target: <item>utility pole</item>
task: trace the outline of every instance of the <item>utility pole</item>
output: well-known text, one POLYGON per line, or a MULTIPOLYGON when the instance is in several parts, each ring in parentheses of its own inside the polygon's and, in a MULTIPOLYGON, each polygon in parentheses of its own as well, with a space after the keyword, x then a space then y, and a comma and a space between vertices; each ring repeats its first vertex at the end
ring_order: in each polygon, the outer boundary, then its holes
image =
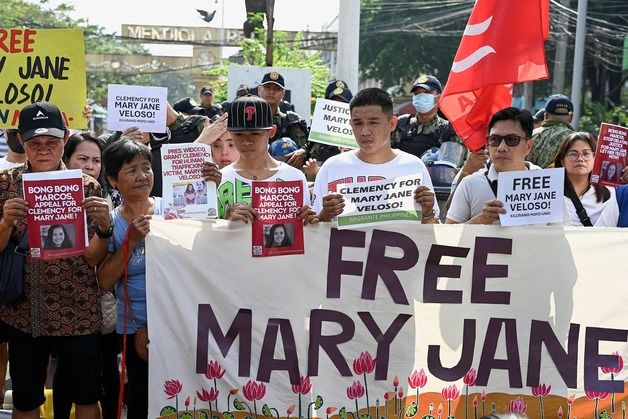
POLYGON ((358 71, 359 49, 360 13, 360 0, 339 0, 339 7, 338 39, 337 50, 337 67, 336 76, 347 83, 349 88, 354 92, 358 90, 358 71))
POLYGON ((267 28, 267 35, 266 58, 265 63, 267 67, 271 67, 273 64, 273 48, 274 14, 274 8, 275 0, 266 0, 266 6, 267 28))
MULTIPOLYGON (((559 20, 558 27, 559 35, 557 36, 553 80, 551 94, 560 93, 564 92, 566 60, 567 52, 567 46, 568 38, 566 33, 568 29, 568 18, 567 11, 563 10, 560 14, 558 20, 559 20)), ((568 8, 569 4, 569 0, 560 0, 561 4, 568 8)))
POLYGON ((574 108, 572 124, 574 128, 578 128, 582 104, 583 74, 583 65, 585 49, 586 22, 587 12, 587 0, 578 0, 578 11, 576 32, 574 58, 574 66, 572 78, 572 90, 571 99, 574 105, 574 108))

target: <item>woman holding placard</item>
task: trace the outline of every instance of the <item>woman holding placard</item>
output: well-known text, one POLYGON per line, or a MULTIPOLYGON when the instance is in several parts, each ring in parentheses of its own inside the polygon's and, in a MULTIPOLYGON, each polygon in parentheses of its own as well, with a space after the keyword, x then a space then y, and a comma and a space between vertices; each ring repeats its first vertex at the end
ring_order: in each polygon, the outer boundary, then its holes
POLYGON ((587 132, 574 132, 565 138, 561 144, 554 159, 555 167, 565 167, 565 179, 564 188, 565 204, 570 217, 570 224, 576 226, 592 226, 598 219, 605 205, 614 192, 613 190, 601 185, 592 185, 590 180, 594 162, 596 143, 595 138, 587 132))

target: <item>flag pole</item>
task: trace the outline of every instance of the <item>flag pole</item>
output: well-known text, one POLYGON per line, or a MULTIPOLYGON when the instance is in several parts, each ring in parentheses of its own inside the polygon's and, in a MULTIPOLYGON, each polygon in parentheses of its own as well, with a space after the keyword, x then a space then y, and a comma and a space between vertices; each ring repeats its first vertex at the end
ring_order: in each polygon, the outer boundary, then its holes
POLYGON ((577 128, 579 124, 579 119, 581 115, 582 103, 583 73, 583 66, 585 47, 586 24, 587 10, 587 0, 578 0, 578 9, 576 35, 575 40, 574 63, 574 67, 572 77, 572 91, 571 98, 574 105, 573 117, 572 124, 574 128, 577 128))

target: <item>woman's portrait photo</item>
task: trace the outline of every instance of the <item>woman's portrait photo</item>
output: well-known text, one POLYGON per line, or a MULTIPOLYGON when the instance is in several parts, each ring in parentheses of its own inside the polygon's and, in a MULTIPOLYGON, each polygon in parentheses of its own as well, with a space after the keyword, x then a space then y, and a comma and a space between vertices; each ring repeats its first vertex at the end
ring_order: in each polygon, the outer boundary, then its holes
POLYGON ((73 231, 73 226, 67 227, 63 225, 52 225, 48 226, 42 226, 41 230, 41 234, 44 238, 43 243, 43 250, 54 250, 58 249, 71 248, 74 246, 70 236, 73 231))
POLYGON ((176 207, 183 207, 189 205, 202 205, 207 204, 207 192, 206 188, 199 188, 198 183, 181 182, 173 184, 173 190, 172 205, 176 207))
POLYGON ((599 177, 603 180, 611 182, 620 183, 620 179, 622 167, 622 164, 606 161, 605 160, 602 164, 601 176, 599 177))
POLYGON ((265 247, 268 248, 284 247, 293 245, 291 237, 293 233, 292 232, 292 226, 288 226, 284 224, 273 224, 270 228, 266 234, 265 247))

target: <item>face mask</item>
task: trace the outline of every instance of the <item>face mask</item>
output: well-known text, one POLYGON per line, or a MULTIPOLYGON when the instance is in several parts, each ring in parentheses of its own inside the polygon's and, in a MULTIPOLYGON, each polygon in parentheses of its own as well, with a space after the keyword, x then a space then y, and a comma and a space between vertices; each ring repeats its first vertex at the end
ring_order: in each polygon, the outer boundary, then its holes
POLYGON ((417 112, 422 113, 427 113, 433 109, 435 105, 435 96, 425 93, 421 93, 414 96, 412 101, 413 105, 417 112))

